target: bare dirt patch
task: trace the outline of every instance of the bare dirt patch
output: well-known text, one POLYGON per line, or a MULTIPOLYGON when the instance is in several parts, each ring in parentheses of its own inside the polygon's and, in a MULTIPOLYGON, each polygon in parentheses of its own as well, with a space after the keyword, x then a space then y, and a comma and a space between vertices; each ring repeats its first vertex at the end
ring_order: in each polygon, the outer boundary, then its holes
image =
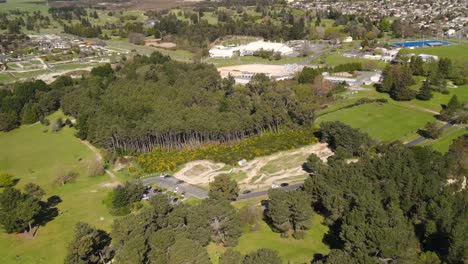
POLYGON ((170 42, 164 42, 160 40, 162 39, 148 39, 146 40, 145 41, 145 46, 150 47, 154 47, 168 49, 174 48, 178 45, 176 43, 170 42))
POLYGON ((293 150, 280 152, 269 156, 259 157, 248 162, 242 167, 239 166, 233 167, 228 170, 224 169, 227 165, 223 163, 216 163, 211 161, 205 160, 190 162, 184 165, 181 170, 175 173, 174 176, 191 184, 206 186, 217 176, 223 174, 227 174, 235 177, 242 174, 242 178, 238 183, 242 189, 255 189, 264 188, 276 184, 306 177, 307 173, 303 170, 302 165, 310 154, 313 153, 320 157, 325 162, 329 156, 333 155, 332 151, 328 148, 327 144, 319 143, 313 145, 307 146, 293 150))

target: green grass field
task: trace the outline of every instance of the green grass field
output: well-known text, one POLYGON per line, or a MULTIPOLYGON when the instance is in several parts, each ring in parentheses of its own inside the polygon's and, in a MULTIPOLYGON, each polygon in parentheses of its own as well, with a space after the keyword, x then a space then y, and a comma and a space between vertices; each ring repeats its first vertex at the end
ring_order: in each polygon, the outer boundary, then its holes
POLYGON ((0 83, 8 83, 13 82, 17 79, 13 77, 13 76, 8 73, 0 73, 0 83))
POLYGON ((317 123, 328 121, 340 121, 368 133, 372 137, 376 139, 385 141, 398 140, 408 136, 424 126, 427 122, 436 120, 431 113, 430 113, 406 107, 402 105, 392 103, 382 104, 372 103, 341 110, 324 115, 318 118, 317 123))
POLYGON ((2 11, 15 10, 17 9, 21 11, 28 11, 30 12, 39 11, 43 13, 47 13, 48 8, 45 3, 45 1, 37 0, 7 0, 6 3, 0 3, 0 10, 2 11))
POLYGON ((465 86, 460 86, 456 88, 448 88, 448 89, 450 93, 446 95, 439 93, 434 92, 433 94, 433 98, 432 99, 428 101, 424 101, 418 100, 416 99, 409 102, 410 103, 416 105, 436 111, 440 111, 442 109, 441 106, 447 104, 453 95, 457 95, 458 100, 461 102, 468 101, 468 85, 463 85, 465 86))
POLYGON ((192 57, 193 57, 193 53, 185 50, 170 50, 159 48, 136 45, 129 43, 127 39, 115 39, 107 41, 108 48, 118 51, 129 51, 136 50, 139 54, 143 54, 148 55, 155 51, 158 51, 165 55, 170 55, 173 59, 186 62, 191 61, 192 57))
POLYGON ((301 240, 297 240, 291 237, 289 238, 281 238, 279 233, 274 233, 266 223, 262 221, 260 225, 260 230, 256 231, 250 231, 249 228, 245 228, 237 246, 233 249, 241 253, 244 254, 254 251, 259 248, 270 248, 278 251, 279 254, 283 260, 283 263, 306 263, 311 261, 314 255, 318 253, 324 255, 328 254, 329 249, 322 241, 323 237, 329 229, 320 223, 323 221, 321 216, 315 214, 313 218, 313 223, 311 229, 306 231, 305 239, 301 240))
MULTIPOLYGON (((259 229, 256 231, 252 231, 247 227, 243 228, 243 233, 237 245, 234 250, 243 254, 247 254, 260 248, 270 248, 278 251, 284 263, 309 263, 315 254, 320 254, 325 255, 329 253, 329 247, 322 242, 324 236, 328 231, 328 227, 322 224, 323 217, 314 213, 312 220, 312 225, 311 229, 306 231, 304 240, 297 240, 292 237, 286 238, 281 238, 279 233, 273 232, 269 226, 264 221, 260 221, 259 229)), ((211 259, 214 264, 218 263, 219 256, 223 254, 226 248, 211 243, 207 249, 211 259)), ((246 206, 254 204, 259 205, 261 200, 269 199, 266 195, 265 196, 233 202, 233 206, 239 209, 246 206)))
MULTIPOLYGON (((332 53, 327 56, 326 56, 324 61, 326 65, 333 66, 335 66, 346 63, 353 63, 360 62, 365 67, 363 68, 376 69, 384 69, 387 64, 386 62, 379 60, 372 60, 361 58, 351 58, 345 57, 340 54, 336 53, 332 53)), ((320 62, 320 58, 311 62, 311 64, 315 64, 319 62, 320 62)))
POLYGON ((428 140, 423 143, 423 145, 430 145, 433 149, 438 151, 442 153, 446 153, 454 140, 466 134, 468 134, 468 130, 466 128, 462 128, 457 126, 454 126, 444 131, 440 138, 439 138, 435 140, 428 140))
MULTIPOLYGON (((70 128, 64 128, 59 133, 45 132, 48 128, 36 122, 36 124, 27 125, 6 133, 0 132, 0 172, 8 172, 13 174, 20 180, 17 187, 21 188, 26 183, 33 182, 38 184, 46 190, 46 198, 56 194, 63 200, 58 206, 59 214, 56 218, 39 229, 34 239, 28 239, 20 235, 0 233, 0 263, 41 263, 54 264, 62 263, 66 253, 66 247, 73 235, 73 229, 77 221, 85 221, 102 229, 109 230, 112 222, 112 218, 102 203, 107 193, 102 184, 110 181, 107 175, 91 178, 85 175, 87 165, 89 160, 95 158, 94 154, 74 136, 74 130, 70 128), (54 185, 53 181, 58 170, 75 171, 80 174, 76 182, 61 187, 54 185), (99 220, 103 216, 103 221, 99 220)), ((58 113, 49 119, 52 120, 62 114, 58 113)))
POLYGON ((307 59, 303 57, 284 57, 279 60, 272 60, 264 59, 260 57, 250 56, 235 56, 237 57, 223 59, 219 58, 207 58, 205 62, 214 64, 219 67, 232 66, 246 64, 283 64, 289 64, 298 63, 307 59))
POLYGON ((409 50, 409 53, 422 54, 428 54, 435 55, 441 58, 442 57, 450 58, 450 59, 458 61, 465 61, 465 63, 468 59, 468 44, 454 44, 447 46, 433 47, 429 47, 417 48, 409 50))

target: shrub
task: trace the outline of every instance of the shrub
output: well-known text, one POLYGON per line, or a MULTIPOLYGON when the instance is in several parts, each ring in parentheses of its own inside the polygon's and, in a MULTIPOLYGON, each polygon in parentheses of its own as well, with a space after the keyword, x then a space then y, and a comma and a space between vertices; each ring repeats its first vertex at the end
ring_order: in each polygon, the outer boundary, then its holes
POLYGON ((292 235, 295 239, 304 239, 305 235, 305 232, 301 230, 297 230, 299 231, 295 231, 292 235))
POLYGON ((12 174, 6 173, 1 173, 0 176, 0 188, 2 187, 6 187, 13 186, 15 182, 14 177, 12 174))
POLYGON ((266 133, 248 138, 237 143, 229 145, 225 144, 211 145, 190 149, 186 149, 179 151, 167 150, 159 148, 155 148, 151 153, 143 154, 138 157, 139 164, 148 172, 174 172, 178 166, 194 160, 200 160, 205 159, 228 164, 235 165, 238 161, 243 159, 250 160, 256 157, 269 155, 276 152, 296 148, 300 146, 311 144, 317 141, 314 135, 314 131, 306 129, 299 129, 275 133, 266 133))
POLYGON ((63 186, 66 184, 74 182, 79 175, 77 172, 73 172, 73 171, 66 172, 63 170, 59 170, 55 179, 54 182, 59 185, 63 186))

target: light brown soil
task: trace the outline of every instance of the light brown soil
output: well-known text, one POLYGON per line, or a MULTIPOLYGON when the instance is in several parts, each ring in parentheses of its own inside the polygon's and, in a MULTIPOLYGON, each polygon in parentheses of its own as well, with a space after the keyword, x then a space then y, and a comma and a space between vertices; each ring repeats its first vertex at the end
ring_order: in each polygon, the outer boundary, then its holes
POLYGON ((145 46, 152 47, 162 48, 169 49, 174 48, 177 46, 176 43, 170 42, 160 42, 160 40, 158 39, 147 39, 149 40, 145 40, 145 46))
POLYGON ((326 144, 318 143, 313 145, 307 146, 294 150, 281 152, 268 156, 260 157, 248 162, 243 167, 237 166, 228 171, 224 170, 225 164, 212 162, 207 160, 202 160, 190 162, 184 165, 181 170, 175 173, 174 176, 191 184, 198 185, 206 185, 213 180, 217 176, 223 174, 232 174, 245 173, 246 177, 238 183, 242 189, 251 189, 264 188, 274 184, 279 184, 285 179, 290 179, 296 177, 303 177, 308 174, 302 168, 302 162, 291 164, 285 163, 283 168, 277 171, 271 172, 265 172, 261 170, 271 162, 280 162, 284 159, 293 157, 299 155, 305 156, 303 163, 309 154, 314 153, 324 161, 333 154, 326 144))

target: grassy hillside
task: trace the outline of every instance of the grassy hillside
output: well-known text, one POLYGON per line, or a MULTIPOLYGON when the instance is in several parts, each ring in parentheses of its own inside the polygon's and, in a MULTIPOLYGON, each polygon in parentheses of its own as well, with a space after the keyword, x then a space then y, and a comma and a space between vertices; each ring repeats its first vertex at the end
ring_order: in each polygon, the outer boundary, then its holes
POLYGON ((84 221, 103 229, 109 229, 112 219, 102 202, 107 192, 102 185, 110 180, 107 175, 91 178, 86 175, 86 168, 89 160, 95 158, 94 154, 73 135, 74 129, 66 128, 57 133, 50 132, 46 126, 37 123, 32 125, 23 126, 7 133, 0 133, 0 172, 10 172, 20 179, 17 187, 21 188, 25 184, 29 182, 37 183, 46 190, 46 198, 56 194, 63 200, 58 206, 59 214, 56 218, 39 229, 34 239, 28 239, 20 235, 0 233, 0 263, 45 263, 49 264, 62 263, 66 253, 66 247, 73 234, 73 228, 77 221, 84 221), (58 170, 75 171, 80 174, 76 182, 62 187, 55 185, 53 181, 58 170), (103 221, 99 220, 103 216, 103 221))

